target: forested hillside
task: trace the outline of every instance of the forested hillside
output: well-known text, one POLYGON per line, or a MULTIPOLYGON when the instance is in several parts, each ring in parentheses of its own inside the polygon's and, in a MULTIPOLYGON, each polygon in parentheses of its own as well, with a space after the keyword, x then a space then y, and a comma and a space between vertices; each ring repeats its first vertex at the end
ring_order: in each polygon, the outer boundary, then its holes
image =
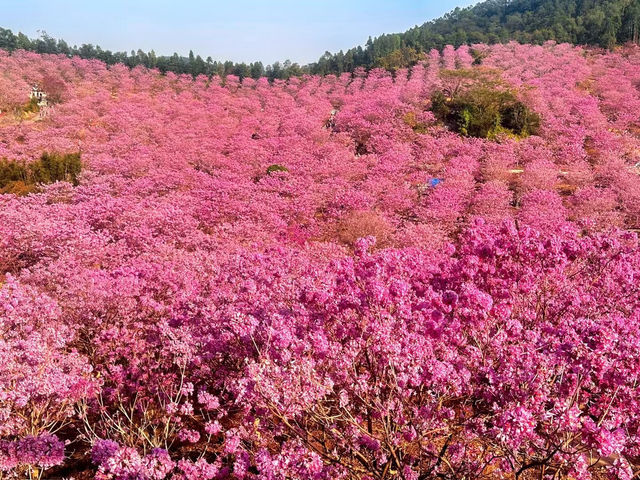
POLYGON ((298 76, 310 70, 290 61, 280 62, 265 66, 259 61, 251 63, 236 63, 229 61, 214 61, 210 56, 205 59, 191 51, 188 56, 182 56, 177 53, 169 56, 157 55, 154 50, 147 52, 140 49, 127 52, 113 52, 100 46, 91 44, 83 44, 79 46, 70 46, 64 39, 56 39, 44 32, 39 38, 32 39, 20 32, 16 34, 9 29, 0 28, 0 48, 10 52, 17 50, 24 50, 44 54, 61 54, 69 57, 78 56, 83 59, 95 59, 105 62, 108 66, 120 63, 132 68, 140 65, 150 68, 158 68, 162 73, 171 72, 179 74, 218 76, 234 75, 244 78, 250 77, 256 79, 266 76, 270 79, 284 79, 294 76, 298 76))
POLYGON ((250 64, 216 60, 189 52, 187 57, 175 53, 170 56, 157 55, 154 51, 146 52, 139 49, 129 52, 113 52, 91 44, 84 44, 78 47, 44 34, 39 39, 31 39, 22 33, 14 34, 11 30, 0 28, 0 48, 9 51, 20 49, 37 52, 80 56, 85 59, 98 59, 108 64, 122 63, 130 67, 139 65, 180 74, 225 76, 231 74, 241 78, 250 77, 255 79, 265 76, 271 79, 285 79, 307 73, 322 74, 350 72, 359 67, 371 68, 380 67, 393 70, 415 64, 423 53, 435 48, 440 50, 446 45, 457 46, 476 43, 503 43, 513 40, 523 43, 540 44, 548 40, 610 48, 616 45, 631 42, 638 43, 640 35, 640 0, 488 0, 468 8, 458 8, 444 16, 402 33, 386 34, 374 39, 370 38, 365 45, 335 54, 327 52, 315 63, 304 66, 287 61, 265 66, 259 61, 250 64))
POLYGON ((403 33, 386 34, 374 39, 369 39, 364 48, 360 46, 333 55, 328 52, 310 69, 315 73, 338 73, 360 67, 380 67, 394 69, 415 63, 421 53, 437 47, 440 51, 446 44, 457 46, 476 43, 502 43, 513 40, 523 43, 542 43, 549 40, 561 42, 599 46, 607 48, 628 42, 638 43, 640 32, 640 0, 488 0, 474 6, 462 9, 458 8, 442 17, 411 29, 403 33))

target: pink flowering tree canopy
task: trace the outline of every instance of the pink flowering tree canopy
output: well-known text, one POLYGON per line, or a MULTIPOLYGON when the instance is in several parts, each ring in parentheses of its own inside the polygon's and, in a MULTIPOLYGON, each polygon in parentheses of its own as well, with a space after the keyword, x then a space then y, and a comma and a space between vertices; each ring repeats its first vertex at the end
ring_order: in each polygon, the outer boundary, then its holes
POLYGON ((269 479, 274 480, 630 479, 640 470, 640 143, 640 48, 628 46, 610 53, 551 43, 536 46, 512 43, 433 50, 410 69, 357 71, 352 75, 295 78, 287 81, 185 76, 61 56, 0 52, 0 397, 0 477, 123 480, 269 479), (495 127, 487 137, 464 135, 434 113, 433 94, 450 92, 452 79, 489 77, 540 122, 524 136, 495 127), (44 108, 30 101, 29 93, 37 83, 56 100, 44 108))

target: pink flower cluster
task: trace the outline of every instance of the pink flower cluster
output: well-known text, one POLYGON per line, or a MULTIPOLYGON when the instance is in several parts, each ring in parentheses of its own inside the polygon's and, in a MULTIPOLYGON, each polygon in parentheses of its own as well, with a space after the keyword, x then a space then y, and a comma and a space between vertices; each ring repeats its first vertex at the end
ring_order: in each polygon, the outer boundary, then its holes
POLYGON ((26 436, 16 441, 10 441, 4 440, 0 441, 0 472, 12 472, 21 466, 39 466, 45 468, 62 464, 64 460, 64 443, 59 440, 56 436, 49 434, 43 434, 38 436, 26 436))
POLYGON ((0 157, 30 161, 45 151, 82 152, 83 169, 77 186, 63 183, 42 186, 31 196, 0 195, 0 470, 10 476, 75 472, 106 480, 287 479, 330 480, 464 478, 631 478, 640 465, 640 249, 635 231, 640 227, 640 49, 630 47, 607 53, 554 44, 531 45, 472 46, 484 52, 482 66, 474 66, 470 48, 435 50, 413 69, 275 81, 184 77, 72 58, 0 51, 0 157), (442 69, 494 69, 542 119, 540 135, 524 138, 474 139, 461 137, 436 122, 428 107, 432 92, 448 86, 442 69), (42 116, 21 112, 33 83, 44 84, 55 79, 62 99, 42 116))

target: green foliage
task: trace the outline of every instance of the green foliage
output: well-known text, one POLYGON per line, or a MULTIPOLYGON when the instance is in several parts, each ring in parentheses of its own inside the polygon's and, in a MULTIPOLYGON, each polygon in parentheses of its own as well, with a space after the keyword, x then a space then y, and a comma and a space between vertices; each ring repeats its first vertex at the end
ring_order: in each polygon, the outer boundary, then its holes
POLYGON ((474 67, 475 66, 483 65, 482 64, 487 54, 484 52, 474 49, 470 49, 470 52, 474 60, 473 63, 474 67))
POLYGON ((501 115, 501 125, 505 128, 515 133, 520 136, 527 136, 537 134, 540 127, 540 116, 534 112, 533 112, 523 103, 517 100, 507 105, 501 115))
POLYGON ((23 181, 27 181, 28 172, 26 166, 22 163, 6 160, 8 159, 0 159, 0 187, 3 187, 12 182, 23 181))
MULTIPOLYGON (((393 69, 412 65, 416 60, 412 57, 397 61, 404 56, 398 53, 410 49, 419 54, 435 48, 440 50, 447 45, 459 46, 465 44, 507 42, 513 40, 525 43, 542 43, 548 40, 578 44, 594 45, 608 48, 627 42, 640 43, 640 0, 488 0, 471 7, 456 9, 440 18, 415 27, 403 33, 386 34, 374 39, 370 38, 364 47, 358 47, 333 55, 328 52, 310 67, 313 73, 339 73, 361 67, 370 68, 381 65, 393 58, 393 69)), ((477 66, 482 63, 482 57, 473 55, 477 66)))
POLYGON ((290 171, 284 166, 277 164, 272 164, 274 165, 270 165, 266 170, 266 175, 271 175, 277 172, 286 172, 290 171))
POLYGON ((61 154, 44 152, 36 162, 13 161, 5 159, 0 159, 0 193, 9 193, 24 194, 34 192, 38 184, 47 184, 59 181, 66 181, 78 185, 77 179, 82 167, 80 153, 61 154))
POLYGON ((431 110, 437 118, 452 130, 464 136, 493 139, 504 134, 519 137, 525 137, 537 133, 540 125, 540 117, 519 100, 515 93, 506 87, 488 71, 479 72, 477 68, 467 70, 446 71, 442 73, 445 88, 433 94, 431 100, 431 110))
POLYGON ((52 154, 44 152, 41 157, 40 160, 29 165, 31 173, 31 177, 34 183, 53 183, 59 181, 67 181, 77 185, 77 177, 81 170, 81 161, 79 153, 61 154, 52 154))
POLYGON ((419 60, 420 56, 416 50, 412 48, 403 47, 392 52, 387 55, 376 60, 376 66, 393 72, 398 69, 414 64, 419 60))

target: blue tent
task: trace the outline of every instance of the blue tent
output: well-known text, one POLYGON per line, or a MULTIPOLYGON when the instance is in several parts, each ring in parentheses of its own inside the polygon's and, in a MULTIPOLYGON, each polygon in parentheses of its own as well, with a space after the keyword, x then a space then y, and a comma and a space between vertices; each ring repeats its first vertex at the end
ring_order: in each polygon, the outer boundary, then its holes
POLYGON ((434 188, 441 183, 442 183, 443 180, 438 178, 432 178, 429 182, 429 186, 433 188, 434 188))

